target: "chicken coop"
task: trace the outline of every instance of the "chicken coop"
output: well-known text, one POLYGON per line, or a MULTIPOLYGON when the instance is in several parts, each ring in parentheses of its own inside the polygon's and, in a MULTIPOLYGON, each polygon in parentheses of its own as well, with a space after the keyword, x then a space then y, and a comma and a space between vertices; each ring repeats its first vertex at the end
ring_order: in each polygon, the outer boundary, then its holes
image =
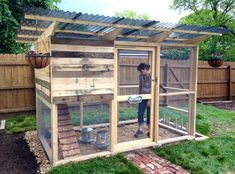
POLYGON ((121 152, 169 143, 184 140, 193 139, 202 136, 195 131, 197 87, 197 76, 198 44, 212 35, 219 36, 226 32, 223 28, 206 27, 180 24, 165 23, 153 20, 127 19, 129 18, 103 16, 81 13, 58 11, 33 7, 24 9, 24 14, 21 21, 16 40, 21 43, 33 43, 32 51, 27 54, 27 60, 35 69, 36 112, 37 118, 37 130, 40 141, 50 161, 53 166, 62 164, 72 161, 80 161, 102 156, 107 156, 121 152), (150 100, 150 127, 146 129, 147 134, 139 138, 133 136, 138 127, 137 120, 138 104, 144 100, 150 100), (139 94, 139 73, 136 68, 141 63, 150 63, 151 75, 151 94, 139 94))

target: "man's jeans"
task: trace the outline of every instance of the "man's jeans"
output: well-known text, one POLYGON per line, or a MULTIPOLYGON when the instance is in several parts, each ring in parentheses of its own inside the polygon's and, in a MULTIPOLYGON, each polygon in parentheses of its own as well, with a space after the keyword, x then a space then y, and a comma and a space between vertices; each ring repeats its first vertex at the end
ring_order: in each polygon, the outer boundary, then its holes
POLYGON ((141 104, 140 102, 138 108, 138 122, 139 126, 143 126, 144 124, 144 116, 145 110, 147 107, 147 119, 146 123, 149 127, 150 121, 150 107, 147 105, 148 101, 149 100, 142 100, 141 104))

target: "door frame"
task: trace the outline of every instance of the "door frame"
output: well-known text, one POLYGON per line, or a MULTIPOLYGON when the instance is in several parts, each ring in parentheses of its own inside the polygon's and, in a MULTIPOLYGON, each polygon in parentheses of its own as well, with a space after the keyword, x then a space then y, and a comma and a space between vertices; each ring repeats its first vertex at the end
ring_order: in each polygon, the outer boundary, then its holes
POLYGON ((116 43, 114 47, 114 98, 112 101, 112 113, 110 116, 110 127, 111 135, 110 133, 111 141, 111 152, 114 153, 122 152, 142 148, 157 145, 158 137, 158 125, 159 105, 159 101, 160 67, 160 45, 157 44, 153 46, 141 46, 125 44, 118 44, 116 43), (147 99, 151 99, 150 132, 150 138, 119 143, 117 143, 117 128, 118 124, 119 104, 120 101, 127 101, 129 97, 133 95, 119 95, 119 50, 127 50, 146 51, 150 52, 149 56, 151 56, 151 70, 151 79, 152 77, 151 85, 152 91, 151 89, 151 94, 141 94, 142 98, 147 99))

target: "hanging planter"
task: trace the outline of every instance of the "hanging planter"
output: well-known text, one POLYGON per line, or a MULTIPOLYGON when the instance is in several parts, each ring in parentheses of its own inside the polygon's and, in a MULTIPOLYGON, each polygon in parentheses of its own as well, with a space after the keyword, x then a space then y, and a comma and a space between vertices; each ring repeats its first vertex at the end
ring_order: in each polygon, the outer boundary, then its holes
POLYGON ((38 54, 33 51, 29 51, 26 56, 26 60, 30 66, 37 69, 40 69, 44 68, 49 65, 50 61, 50 55, 48 54, 44 54, 40 53, 38 54))
POLYGON ((208 64, 212 67, 216 67, 215 68, 222 66, 224 61, 222 57, 223 54, 221 53, 216 55, 212 54, 208 60, 208 64))
POLYGON ((211 58, 208 60, 208 64, 212 67, 219 67, 223 65, 224 60, 222 59, 215 58, 211 58))

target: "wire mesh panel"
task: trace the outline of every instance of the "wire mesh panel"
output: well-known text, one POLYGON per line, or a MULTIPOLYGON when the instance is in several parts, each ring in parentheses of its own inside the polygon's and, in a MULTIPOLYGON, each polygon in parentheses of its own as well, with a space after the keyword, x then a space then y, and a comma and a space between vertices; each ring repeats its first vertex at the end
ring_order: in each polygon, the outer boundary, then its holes
POLYGON ((139 94, 139 73, 137 70, 138 65, 141 63, 145 63, 150 64, 150 58, 149 52, 145 51, 129 50, 120 50, 119 55, 119 95, 130 95, 139 94))
POLYGON ((164 97, 160 97, 159 117, 159 121, 160 131, 159 135, 160 139, 172 138, 184 135, 186 135, 189 121, 188 119, 189 105, 189 96, 187 95, 176 95, 174 96, 167 96, 168 98, 168 102, 167 106, 164 102, 161 101, 164 101, 164 97), (164 130, 165 128, 165 131, 168 131, 167 135, 165 135, 164 130), (181 133, 184 132, 184 134, 181 133))
POLYGON ((164 48, 161 50, 160 71, 160 93, 164 93, 171 92, 181 91, 185 89, 189 89, 190 73, 190 72, 191 50, 187 48, 176 49, 164 48))
POLYGON ((118 107, 118 116, 117 139, 117 143, 128 142, 141 139, 145 139, 150 138, 150 117, 151 115, 150 110, 151 102, 150 97, 151 99, 152 73, 152 52, 147 50, 147 49, 143 51, 127 49, 120 49, 118 53, 118 70, 119 76, 118 83, 119 81, 118 96, 119 100, 118 107))
POLYGON ((37 105, 38 121, 38 133, 41 138, 45 140, 44 142, 46 142, 51 148, 51 109, 39 99, 37 97, 37 105))
POLYGON ((119 110, 118 127, 117 131, 118 143, 136 140, 141 139, 149 138, 150 118, 151 111, 150 106, 150 101, 148 104, 148 100, 143 100, 142 103, 138 104, 131 104, 126 101, 127 102, 120 102, 119 105, 119 110), (140 125, 143 132, 144 133, 138 136, 136 134, 139 129, 140 129, 140 125), (141 118, 141 114, 143 114, 143 118, 141 118), (142 106, 145 105, 147 106, 142 106))
POLYGON ((176 96, 168 96, 169 101, 167 105, 164 102, 162 105, 161 101, 164 101, 164 97, 160 97, 159 117, 159 132, 158 137, 159 135, 159 140, 163 140, 183 136, 188 134, 187 131, 188 126, 189 122, 189 112, 188 105, 189 101, 188 96, 178 95, 176 96))
POLYGON ((76 156, 82 156, 101 152, 109 150, 110 146, 110 131, 109 120, 110 108, 109 104, 105 103, 97 102, 90 102, 88 103, 75 103, 59 105, 58 106, 59 132, 59 136, 60 148, 59 147, 60 154, 60 158, 63 159, 67 157, 76 156), (67 132, 67 135, 70 134, 67 138, 66 136, 60 139, 60 133, 63 133, 63 131, 67 132), (65 150, 63 150, 65 146, 69 147, 65 150), (62 141, 66 138, 69 141, 62 141), (73 138, 72 142, 70 142, 71 137, 73 138), (63 125, 63 121, 67 122, 63 125), (72 153, 68 153, 69 150, 72 153), (76 150, 74 153, 74 148, 76 150))

